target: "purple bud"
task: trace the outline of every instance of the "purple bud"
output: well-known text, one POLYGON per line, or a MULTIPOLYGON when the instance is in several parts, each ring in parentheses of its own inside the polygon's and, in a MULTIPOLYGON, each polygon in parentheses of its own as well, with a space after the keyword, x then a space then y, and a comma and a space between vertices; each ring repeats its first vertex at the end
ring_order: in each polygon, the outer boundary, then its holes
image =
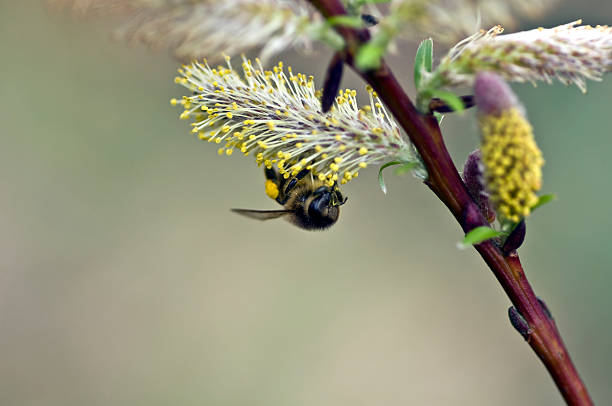
POLYGON ((547 317, 551 320, 555 320, 554 319, 548 307, 542 298, 536 297, 538 302, 542 308, 547 317))
POLYGON ((524 241, 526 233, 526 225, 524 220, 521 220, 512 231, 506 239, 503 245, 502 250, 506 256, 513 252, 521 246, 524 241))
POLYGON ((475 205, 469 204, 466 208, 463 213, 462 223, 464 230, 468 231, 473 229, 481 225, 482 225, 482 216, 479 209, 475 205))
POLYGON ((478 148, 469 155, 464 166, 463 174, 463 178, 469 193, 472 198, 479 207, 480 211, 488 222, 491 223, 495 220, 496 215, 493 209, 485 189, 483 173, 484 167, 481 161, 481 153, 478 148))
POLYGON ((321 103, 323 113, 327 113, 331 108, 337 96, 342 77, 344 62, 340 53, 336 52, 333 56, 328 66, 323 87, 321 103))
POLYGON ((508 310, 509 319, 512 325, 521 335, 526 341, 529 339, 529 336, 532 332, 531 328, 526 320, 517 309, 512 305, 508 310))
POLYGON ((503 111, 513 108, 517 108, 524 113, 524 109, 510 87, 499 75, 489 72, 481 72, 476 75, 474 86, 474 93, 479 112, 486 115, 497 115, 503 111))

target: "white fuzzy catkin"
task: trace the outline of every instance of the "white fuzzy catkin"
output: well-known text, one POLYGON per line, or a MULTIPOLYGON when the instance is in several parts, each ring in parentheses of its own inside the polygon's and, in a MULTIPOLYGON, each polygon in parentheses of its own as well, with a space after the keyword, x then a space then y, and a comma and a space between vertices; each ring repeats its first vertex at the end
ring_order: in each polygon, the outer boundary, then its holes
POLYGON ((75 13, 88 15, 116 13, 128 17, 126 21, 115 33, 118 38, 136 42, 142 42, 154 48, 171 49, 179 59, 191 59, 205 57, 212 61, 222 61, 222 54, 236 55, 253 50, 260 50, 260 58, 265 59, 292 47, 311 48, 311 40, 308 31, 311 23, 320 20, 318 16, 305 0, 47 0, 53 6, 65 8, 70 7, 75 13))
POLYGON ((444 86, 472 85, 476 73, 483 71, 495 72, 510 82, 530 82, 534 84, 539 81, 551 83, 555 79, 565 84, 573 84, 586 92, 586 80, 600 80, 605 73, 612 71, 612 26, 580 26, 581 20, 574 22, 549 29, 541 28, 504 35, 499 35, 503 30, 498 25, 486 32, 480 32, 458 43, 442 60, 439 66, 427 79, 423 86, 434 84, 439 87, 444 86))

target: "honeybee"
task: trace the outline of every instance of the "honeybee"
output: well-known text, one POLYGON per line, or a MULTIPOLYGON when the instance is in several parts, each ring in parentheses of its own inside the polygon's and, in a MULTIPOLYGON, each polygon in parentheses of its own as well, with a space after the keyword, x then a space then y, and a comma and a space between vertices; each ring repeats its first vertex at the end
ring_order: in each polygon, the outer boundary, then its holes
POLYGON ((232 211, 250 218, 265 220, 273 219, 282 217, 298 227, 307 230, 323 230, 333 225, 339 217, 339 206, 343 205, 348 199, 341 194, 336 182, 331 187, 312 175, 310 171, 305 169, 299 172, 296 176, 286 179, 274 168, 265 168, 265 175, 266 179, 265 188, 268 196, 284 206, 284 210, 264 210, 232 209, 232 211))

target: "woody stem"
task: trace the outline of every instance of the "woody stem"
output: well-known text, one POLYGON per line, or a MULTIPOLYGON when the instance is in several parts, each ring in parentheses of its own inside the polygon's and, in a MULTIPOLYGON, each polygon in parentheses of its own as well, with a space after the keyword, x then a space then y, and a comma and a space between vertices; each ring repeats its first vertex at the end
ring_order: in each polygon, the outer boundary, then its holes
MULTIPOLYGON (((354 66, 354 56, 361 45, 369 40, 369 32, 365 29, 337 26, 338 33, 344 38, 346 47, 343 53, 344 62, 353 68, 375 91, 405 131, 418 151, 428 172, 427 185, 449 209, 466 233, 476 227, 488 225, 477 206, 470 196, 447 150, 437 121, 432 115, 420 113, 403 90, 385 61, 381 60, 379 68, 363 72, 354 66)), ((523 317, 528 325, 524 335, 528 343, 546 367, 566 402, 570 406, 589 406, 593 405, 586 388, 572 362, 554 322, 535 295, 525 275, 517 253, 513 252, 506 256, 491 240, 475 245, 476 249, 494 274, 519 314, 523 317)), ((311 4, 326 18, 347 14, 341 0, 310 0, 311 4)))

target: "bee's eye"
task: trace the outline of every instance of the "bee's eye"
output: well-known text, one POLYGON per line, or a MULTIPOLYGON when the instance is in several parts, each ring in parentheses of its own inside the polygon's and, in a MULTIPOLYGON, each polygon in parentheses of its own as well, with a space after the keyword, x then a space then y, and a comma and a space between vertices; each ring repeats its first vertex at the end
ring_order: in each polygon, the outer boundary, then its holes
POLYGON ((323 188, 318 188, 314 193, 316 197, 311 201, 308 207, 308 215, 314 220, 322 219, 328 216, 328 209, 330 205, 331 195, 328 190, 324 190, 318 191, 323 188))
POLYGON ((329 193, 329 188, 326 186, 321 186, 314 190, 313 195, 314 196, 316 197, 326 193, 329 193))

